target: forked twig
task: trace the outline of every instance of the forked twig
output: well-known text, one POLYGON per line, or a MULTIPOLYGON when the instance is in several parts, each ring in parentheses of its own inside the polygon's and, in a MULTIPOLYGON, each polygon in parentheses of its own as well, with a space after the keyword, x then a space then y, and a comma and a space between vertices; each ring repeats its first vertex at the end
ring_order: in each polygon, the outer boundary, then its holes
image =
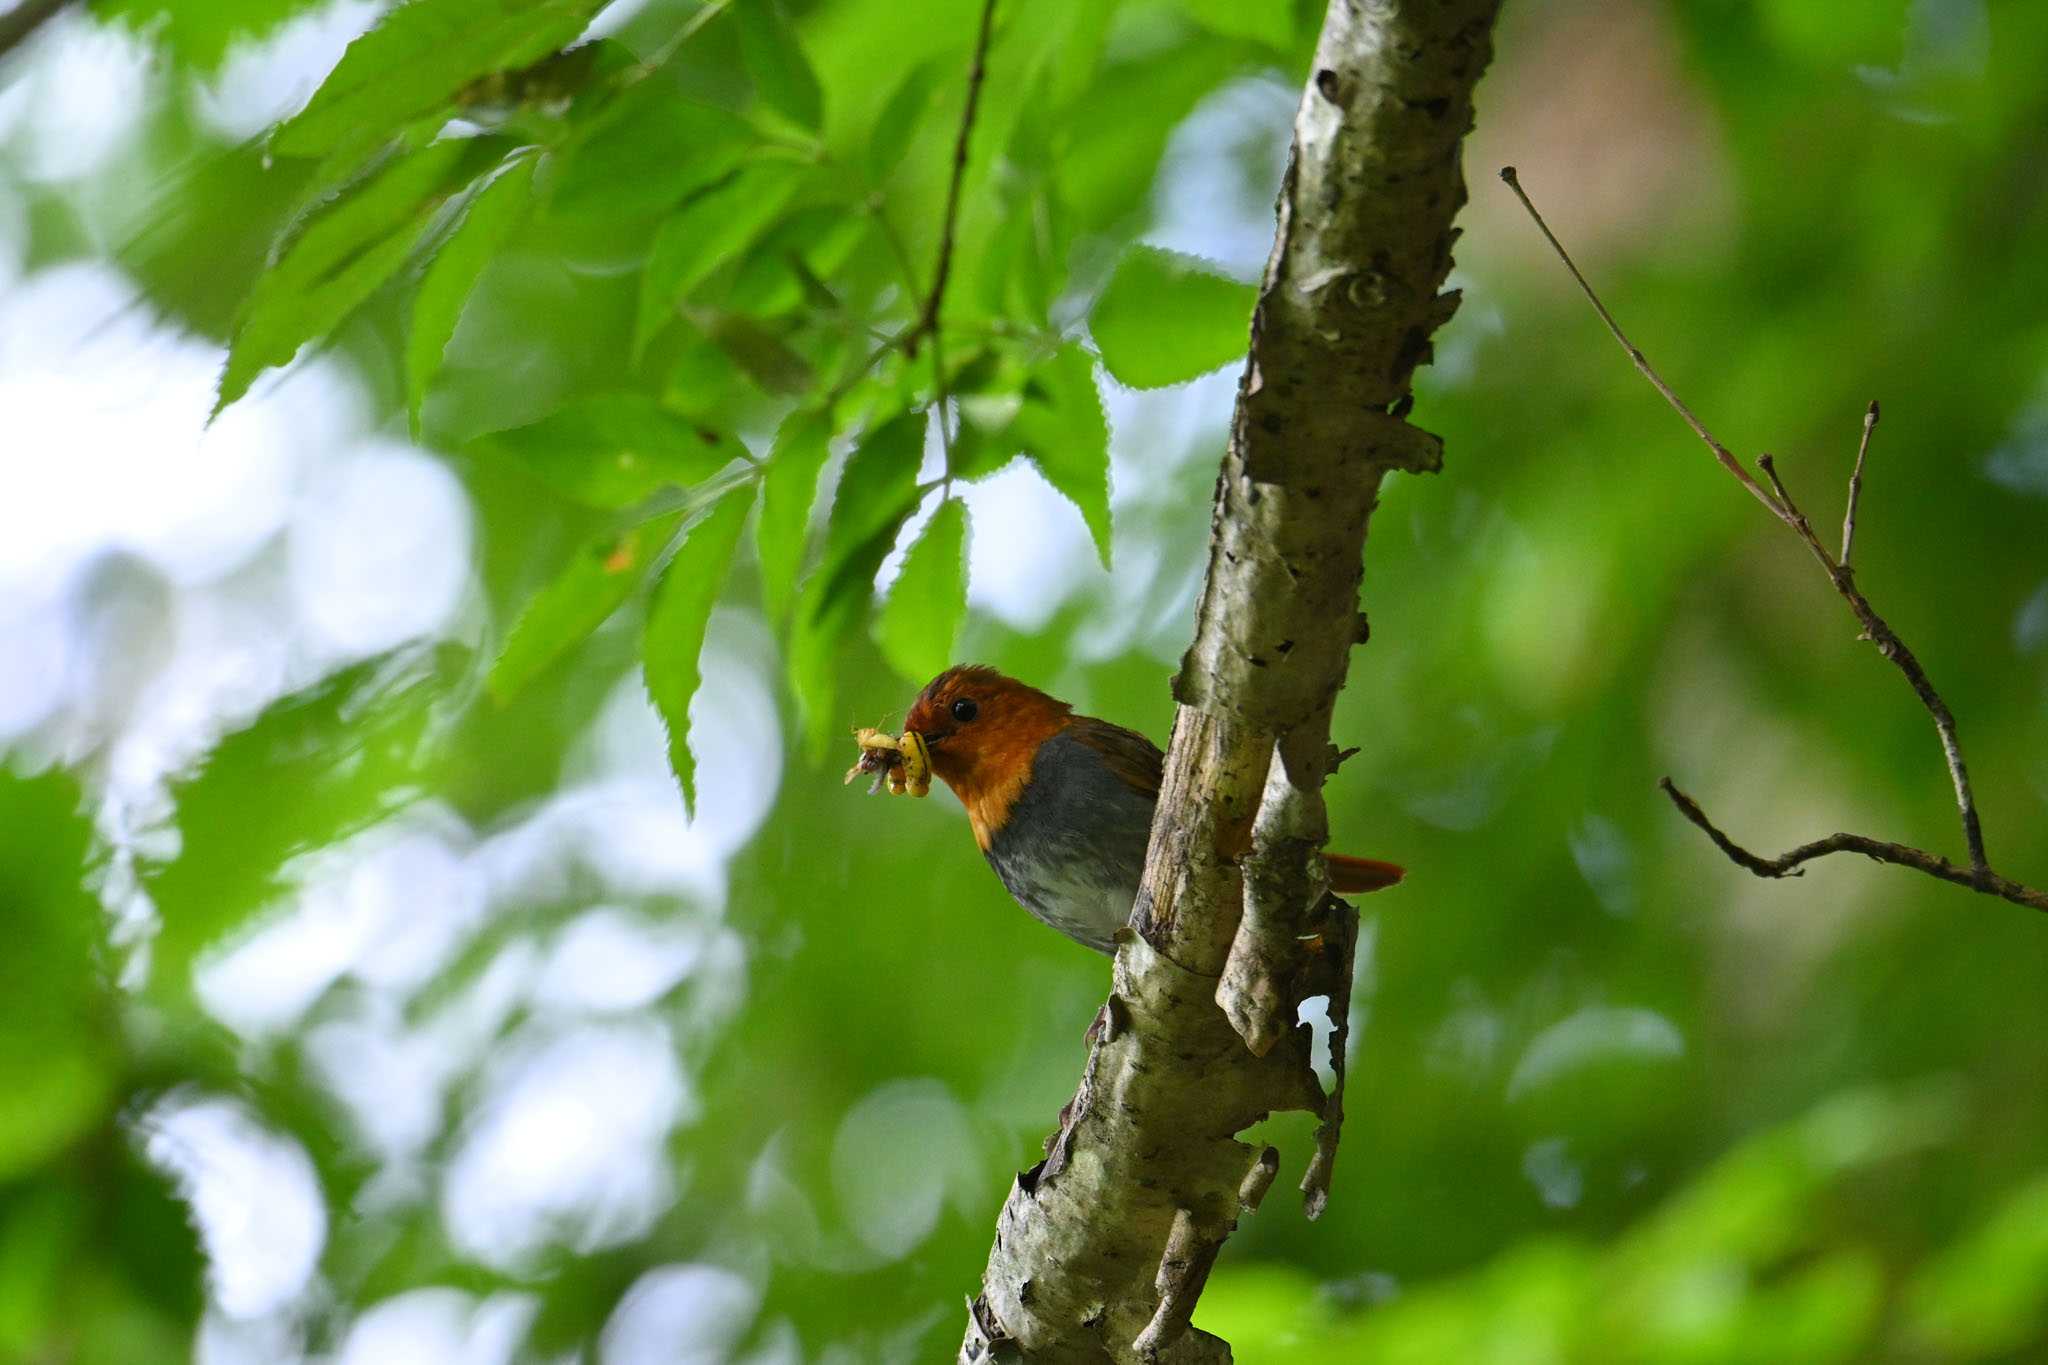
POLYGON ((1771 879, 1804 875, 1804 863, 1835 852, 1858 852, 1876 861, 1912 868, 1925 874, 2036 909, 2048 911, 2048 892, 2038 891, 1985 869, 1982 873, 1913 847, 1848 833, 1837 833, 1800 845, 1774 858, 1763 858, 1738 844, 1711 822, 1695 800, 1665 777, 1658 784, 1684 817, 1705 832, 1711 841, 1733 862, 1760 877, 1771 879))
POLYGON ((1700 807, 1666 778, 1659 784, 1681 813, 1704 832, 1731 860, 1760 877, 1798 875, 1804 862, 1835 852, 1856 852, 2037 909, 2048 910, 2048 895, 1995 873, 1986 857, 1980 821, 1952 714, 1913 653, 1872 606, 1855 582, 1852 561, 1856 517, 1868 447, 1880 413, 1874 400, 1866 411, 1854 468, 1849 481, 1839 558, 1820 541, 1767 454, 1757 460, 1771 488, 1761 486, 1698 419, 1630 341, 1524 191, 1512 166, 1499 172, 1609 330, 1637 368, 1745 489, 1758 499, 1806 545, 1879 653, 1900 670, 1934 723, 1952 783, 1970 860, 1965 868, 1921 849, 1843 832, 1801 845, 1774 859, 1762 858, 1737 844, 1711 822, 1700 807))
POLYGON ((1648 361, 1643 352, 1630 341, 1524 191, 1513 167, 1503 167, 1498 175, 1509 186, 1588 299, 1606 327, 1642 375, 1711 450, 1719 462, 1745 488, 1777 516, 1789 520, 1786 512, 1743 468, 1731 451, 1713 436, 1648 361))

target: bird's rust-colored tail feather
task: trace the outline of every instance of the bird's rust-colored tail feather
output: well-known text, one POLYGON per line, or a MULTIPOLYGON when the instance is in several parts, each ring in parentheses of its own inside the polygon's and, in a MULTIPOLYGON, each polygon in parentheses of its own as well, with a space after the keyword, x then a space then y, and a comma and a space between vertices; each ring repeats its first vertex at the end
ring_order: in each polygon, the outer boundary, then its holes
POLYGON ((1329 878, 1330 889, 1340 894, 1355 894, 1375 891, 1395 885, 1405 877, 1405 868, 1390 862, 1325 853, 1324 858, 1329 878))

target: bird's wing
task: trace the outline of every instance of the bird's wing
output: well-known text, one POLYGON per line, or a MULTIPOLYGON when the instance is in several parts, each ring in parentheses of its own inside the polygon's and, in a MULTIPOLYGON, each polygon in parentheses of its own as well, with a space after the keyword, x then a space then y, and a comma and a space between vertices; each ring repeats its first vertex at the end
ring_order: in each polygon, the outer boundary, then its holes
POLYGON ((1101 756, 1105 764, 1132 788, 1155 800, 1162 784, 1164 756, 1161 750, 1142 734, 1092 717, 1074 717, 1064 732, 1101 756))
MULTIPOLYGON (((1092 717, 1074 717, 1063 732, 1101 757, 1104 766, 1149 800, 1156 801, 1163 780, 1164 754, 1144 735, 1092 717)), ((1405 875, 1405 869, 1391 862, 1325 853, 1324 857, 1332 890, 1344 895, 1375 891, 1397 884, 1405 875)))

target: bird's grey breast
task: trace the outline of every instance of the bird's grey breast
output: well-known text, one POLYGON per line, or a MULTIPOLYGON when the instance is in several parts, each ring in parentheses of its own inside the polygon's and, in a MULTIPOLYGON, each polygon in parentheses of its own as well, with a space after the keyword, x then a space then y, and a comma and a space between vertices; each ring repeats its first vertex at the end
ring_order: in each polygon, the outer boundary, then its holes
POLYGON ((1155 800, 1150 793, 1133 788, 1106 764, 1098 752, 1070 735, 1060 734, 1042 743, 1034 759, 1031 777, 987 851, 987 858, 1013 897, 1037 918, 1069 937, 1105 953, 1113 950, 1114 931, 1126 923, 1140 882, 1155 800))

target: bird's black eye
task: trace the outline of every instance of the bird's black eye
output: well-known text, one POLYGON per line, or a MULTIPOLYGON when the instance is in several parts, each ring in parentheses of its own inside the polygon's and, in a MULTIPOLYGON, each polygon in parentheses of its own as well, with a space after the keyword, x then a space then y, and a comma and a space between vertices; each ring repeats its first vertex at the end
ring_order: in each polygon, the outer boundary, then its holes
POLYGON ((950 712, 955 719, 962 723, 972 722, 978 716, 978 705, 973 699, 963 697, 953 701, 950 707, 950 712))

